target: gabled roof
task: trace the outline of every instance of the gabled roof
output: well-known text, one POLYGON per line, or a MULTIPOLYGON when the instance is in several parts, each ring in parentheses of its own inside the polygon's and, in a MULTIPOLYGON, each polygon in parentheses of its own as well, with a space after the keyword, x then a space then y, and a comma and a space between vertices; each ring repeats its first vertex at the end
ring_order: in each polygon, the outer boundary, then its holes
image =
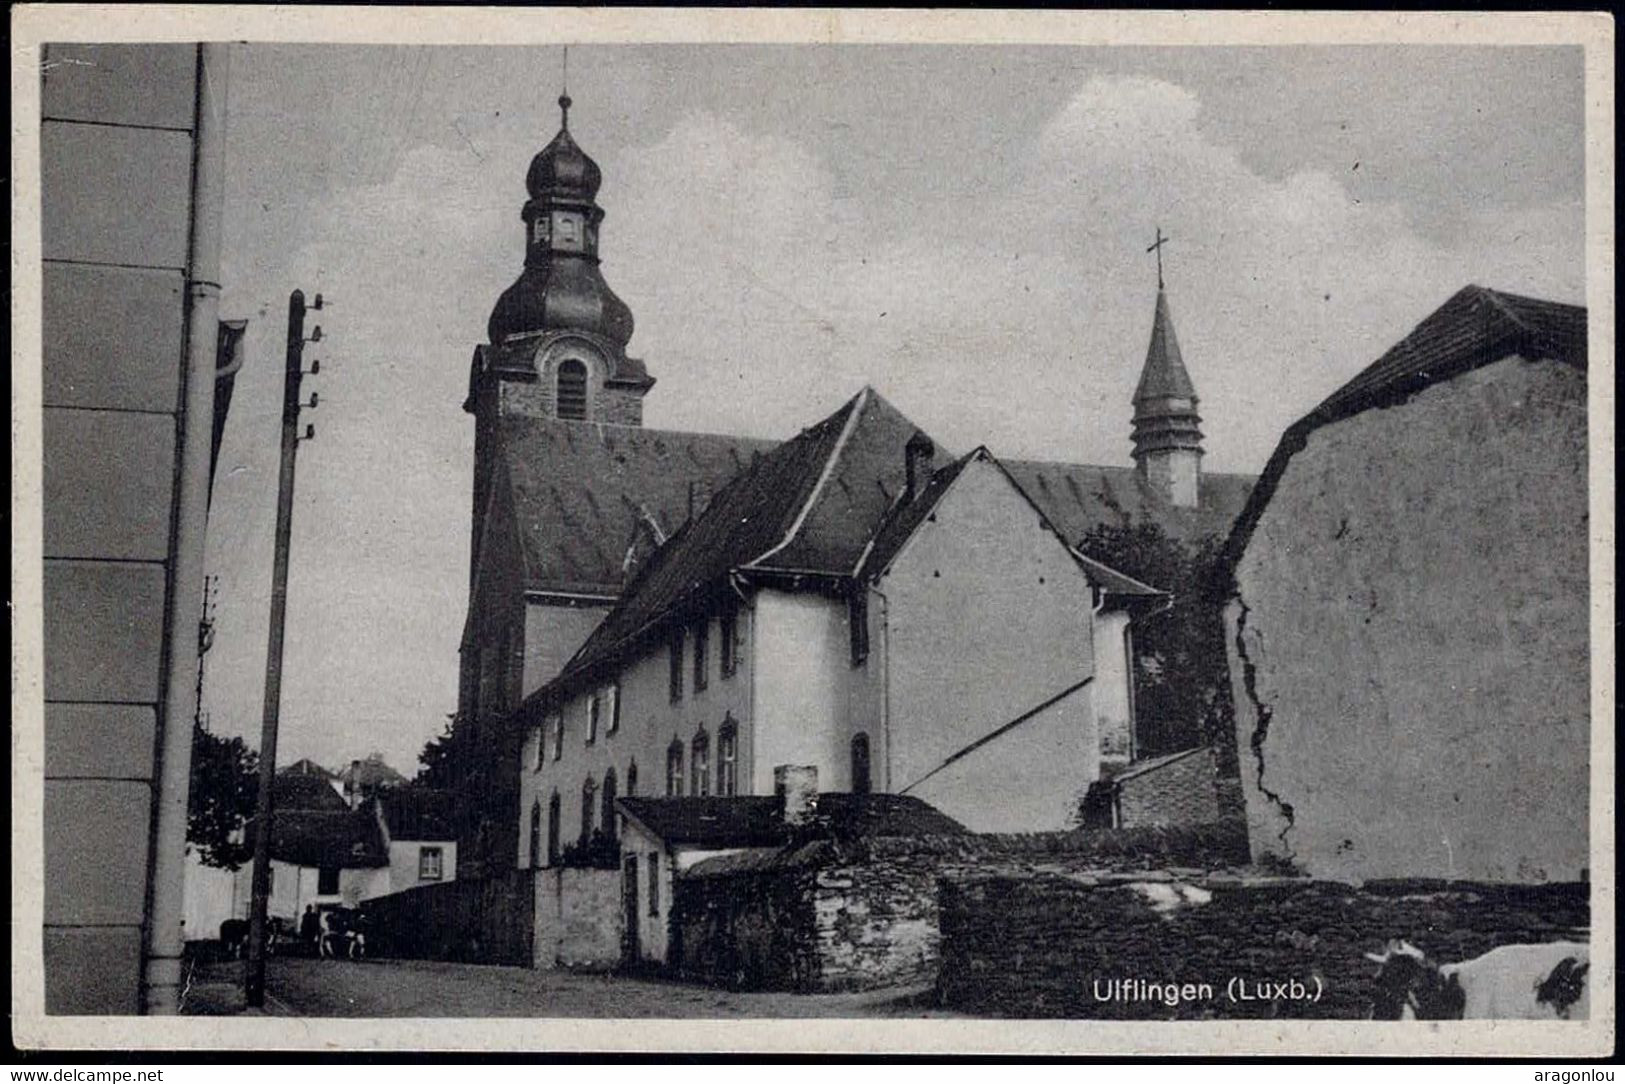
MULTIPOLYGON (((272 859, 300 866, 323 868, 374 868, 388 865, 388 856, 376 819, 370 810, 315 810, 285 809, 274 812, 270 848, 272 859)), ((257 834, 257 821, 251 820, 245 825, 245 842, 252 847, 257 834)))
POLYGON ((455 839, 454 824, 455 796, 449 792, 411 785, 389 789, 374 799, 392 840, 415 841, 438 841, 455 839))
POLYGON ((1133 400, 1136 405, 1147 399, 1172 398, 1196 399, 1194 387, 1184 364, 1164 291, 1160 287, 1156 300, 1153 328, 1147 355, 1133 400))
POLYGON ((278 775, 313 776, 328 779, 337 778, 334 774, 308 758, 303 758, 278 770, 278 775))
POLYGON ((980 460, 991 463, 1038 515, 1040 520, 1059 540, 1097 588, 1121 599, 1166 597, 1166 593, 1143 583, 1079 552, 1031 497, 999 459, 984 447, 979 447, 934 474, 919 495, 907 504, 897 503, 879 530, 859 572, 860 578, 882 574, 913 534, 931 515, 970 463, 980 460))
POLYGON ((622 590, 626 550, 652 519, 667 536, 686 522, 692 491, 699 485, 717 491, 751 463, 756 454, 774 448, 776 441, 509 416, 502 419, 499 438, 525 563, 527 589, 615 596, 622 590))
POLYGON ((646 636, 685 600, 722 587, 732 573, 850 577, 904 482, 903 447, 918 429, 871 388, 866 388, 831 415, 787 441, 761 454, 715 496, 702 514, 678 531, 638 569, 619 600, 562 672, 559 680, 567 683, 646 636))
POLYGON ((917 797, 889 794, 821 793, 811 821, 796 829, 783 821, 781 798, 768 796, 653 798, 621 798, 618 803, 622 811, 667 844, 705 848, 774 847, 815 838, 845 840, 862 838, 964 834, 965 827, 917 797))
POLYGON ((348 811, 348 805, 329 779, 319 776, 304 774, 279 774, 273 779, 273 794, 274 806, 278 810, 348 811))
POLYGON ((1233 569, 1292 457, 1304 447, 1311 432, 1370 409, 1397 406, 1431 386, 1514 355, 1530 360, 1553 360, 1587 372, 1587 310, 1583 307, 1509 294, 1469 284, 1416 326, 1411 333, 1285 431, 1226 541, 1221 562, 1233 569))
POLYGON ((1193 508, 1174 506, 1147 484, 1133 467, 1105 466, 1030 460, 1001 460, 1005 468, 1069 543, 1076 545, 1091 531, 1105 524, 1125 527, 1144 522, 1157 522, 1169 536, 1188 542, 1208 536, 1224 536, 1229 531, 1257 479, 1254 475, 1203 472, 1199 481, 1199 504, 1193 508))

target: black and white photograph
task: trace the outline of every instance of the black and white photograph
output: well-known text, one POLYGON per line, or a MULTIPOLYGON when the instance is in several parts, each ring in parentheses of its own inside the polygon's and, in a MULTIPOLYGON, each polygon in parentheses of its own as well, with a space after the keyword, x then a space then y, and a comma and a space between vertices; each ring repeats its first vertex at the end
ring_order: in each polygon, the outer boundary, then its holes
POLYGON ((1613 20, 1604 14, 1380 15, 362 9, 13 8, 13 947, 14 1043, 44 1047, 349 1048, 359 1020, 386 1046, 517 1050, 744 1049, 792 1021, 808 1050, 1602 1055, 1613 1049, 1613 20))

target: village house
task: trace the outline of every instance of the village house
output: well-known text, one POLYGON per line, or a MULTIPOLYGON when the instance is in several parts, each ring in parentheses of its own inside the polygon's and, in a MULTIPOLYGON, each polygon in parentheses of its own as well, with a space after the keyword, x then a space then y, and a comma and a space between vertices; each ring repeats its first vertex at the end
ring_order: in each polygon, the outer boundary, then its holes
POLYGON ((1455 295, 1395 346, 1286 431, 1226 546, 1235 585, 1226 613, 1246 806, 1254 855, 1282 859, 1317 877, 1345 880, 1424 876, 1512 882, 1583 881, 1589 866, 1590 697, 1586 309, 1469 286, 1455 295))
MULTIPOLYGON (((598 258, 601 171, 570 134, 567 96, 560 131, 532 162, 526 178, 524 270, 491 311, 487 341, 474 351, 465 406, 476 424, 469 602, 460 650, 458 855, 466 876, 496 875, 529 864, 535 806, 535 723, 516 709, 561 672, 645 573, 652 553, 686 530, 729 485, 784 444, 735 436, 645 429, 641 401, 656 382, 644 362, 627 354, 633 314, 604 281, 598 258)), ((802 551, 819 573, 792 585, 795 545, 781 550, 754 572, 788 573, 761 598, 771 628, 761 640, 759 610, 732 611, 722 596, 702 627, 685 630, 685 695, 674 697, 658 660, 646 662, 638 690, 605 686, 598 697, 597 757, 604 758, 611 727, 626 748, 619 695, 641 698, 634 711, 648 713, 652 693, 673 724, 659 747, 631 757, 592 766, 593 796, 585 794, 585 770, 559 788, 558 849, 587 823, 605 825, 615 795, 665 793, 668 774, 693 793, 697 737, 707 786, 763 793, 781 751, 755 748, 739 732, 753 708, 732 700, 760 671, 732 672, 757 650, 780 651, 814 625, 820 640, 805 668, 822 684, 803 687, 795 669, 763 669, 785 707, 804 695, 830 719, 853 710, 835 707, 834 664, 856 652, 878 651, 883 658, 930 655, 934 647, 866 591, 850 607, 819 592, 858 573, 859 560, 906 484, 903 450, 917 429, 871 391, 780 453, 770 469, 811 485, 810 463, 860 466, 845 483, 835 482, 819 504, 827 510, 853 501, 851 531, 815 517, 795 533, 832 542, 840 552, 802 551), (840 438, 848 420, 861 432, 849 448, 840 438), (891 642, 863 638, 890 621, 891 642), (695 689, 695 649, 702 651, 702 689, 695 689)), ((1226 532, 1254 478, 1203 471, 1197 395, 1181 354, 1168 301, 1159 281, 1150 341, 1133 404, 1133 466, 979 458, 948 502, 964 532, 929 531, 887 576, 898 583, 939 543, 969 548, 974 518, 1004 509, 1027 537, 1054 536, 1042 559, 1066 570, 1052 586, 1077 598, 1103 589, 1108 600, 1073 644, 1079 667, 1040 700, 1088 678, 1088 692, 1048 711, 1077 712, 1087 700, 1099 711, 1075 787, 1087 787, 1093 758, 1114 766, 1137 758, 1131 689, 1130 611, 1145 613, 1068 550, 1101 525, 1157 524, 1173 538, 1193 540, 1226 532)), ((961 730, 881 748, 885 733, 864 730, 871 786, 908 786, 964 744, 961 730)), ((829 786, 850 786, 857 728, 832 722, 809 733, 829 786)), ((1012 654, 1007 680, 1028 669, 1054 676, 1057 648, 1012 654)), ((922 434, 932 451, 915 462, 922 491, 953 458, 922 434)), ((911 697, 934 684, 929 669, 889 667, 911 697)), ((1011 720, 1036 703, 975 704, 982 721, 1011 720)), ((1016 809, 1039 803, 1054 817, 1055 779, 1016 798, 1016 809)), ((946 790, 967 765, 955 762, 919 786, 946 790)), ((542 797, 540 858, 545 855, 551 784, 542 797)), ((788 536, 786 524, 754 554, 733 554, 749 561, 788 536)), ((638 604, 673 601, 664 586, 638 604)), ((878 704, 885 689, 851 694, 878 704)), ((952 655, 941 655, 931 667, 952 669, 952 655)), ((751 488, 771 488, 764 467, 751 488)), ((872 676, 888 668, 847 663, 872 676)), ((785 761, 810 760, 788 746, 785 761)))
POLYGON ((521 787, 525 865, 554 865, 567 842, 589 843, 595 832, 613 836, 615 797, 771 794, 778 765, 810 765, 827 791, 913 794, 975 831, 1057 829, 1075 821, 1081 795, 1099 774, 1102 745, 1126 748, 1131 697, 1121 620, 1162 604, 1162 594, 1075 553, 992 455, 980 448, 932 472, 934 444, 875 392, 866 388, 833 415, 759 458, 651 557, 563 673, 527 701, 520 714, 527 733, 521 787), (1103 634, 1096 618, 1109 612, 1112 634, 1103 634))

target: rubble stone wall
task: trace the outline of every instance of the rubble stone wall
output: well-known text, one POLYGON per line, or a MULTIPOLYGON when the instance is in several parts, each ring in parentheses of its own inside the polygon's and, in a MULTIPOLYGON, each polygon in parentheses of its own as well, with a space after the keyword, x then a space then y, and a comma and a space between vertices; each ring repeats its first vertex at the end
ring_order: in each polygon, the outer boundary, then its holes
POLYGON ((585 970, 611 970, 621 962, 623 923, 621 871, 556 867, 537 870, 534 898, 534 966, 539 969, 565 968, 585 970))
POLYGON ((1391 938, 1406 938, 1440 963, 1470 959, 1502 944, 1585 938, 1589 920, 1588 884, 1530 886, 1431 881, 1373 882, 1360 887, 1303 879, 1221 876, 1182 878, 1157 873, 1066 876, 1052 873, 1021 876, 944 875, 940 883, 941 960, 937 991, 944 1006, 981 1015, 1117 1019, 1292 1018, 1364 1019, 1370 1011, 1377 967, 1362 954, 1381 950, 1391 938), (1135 982, 1160 987, 1155 998, 1135 982))

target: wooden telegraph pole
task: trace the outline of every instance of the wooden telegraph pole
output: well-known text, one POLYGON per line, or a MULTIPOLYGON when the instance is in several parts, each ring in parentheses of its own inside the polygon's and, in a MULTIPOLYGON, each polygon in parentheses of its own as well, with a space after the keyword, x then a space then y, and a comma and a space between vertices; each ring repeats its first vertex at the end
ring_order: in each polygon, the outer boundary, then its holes
MULTIPOLYGON (((252 891, 245 987, 246 1003, 253 1008, 264 1006, 268 898, 270 891, 270 848, 280 695, 297 444, 314 436, 314 426, 307 426, 302 437, 298 425, 301 408, 318 406, 315 392, 307 404, 300 400, 303 371, 304 321, 307 310, 303 293, 295 289, 290 297, 281 436, 279 484, 272 589, 261 741, 259 751, 259 774, 252 874, 252 891)), ((324 304, 319 292, 310 308, 320 310, 324 304)), ((321 328, 317 326, 309 342, 321 341, 321 328)), ((320 362, 315 361, 308 375, 317 375, 320 362)))

